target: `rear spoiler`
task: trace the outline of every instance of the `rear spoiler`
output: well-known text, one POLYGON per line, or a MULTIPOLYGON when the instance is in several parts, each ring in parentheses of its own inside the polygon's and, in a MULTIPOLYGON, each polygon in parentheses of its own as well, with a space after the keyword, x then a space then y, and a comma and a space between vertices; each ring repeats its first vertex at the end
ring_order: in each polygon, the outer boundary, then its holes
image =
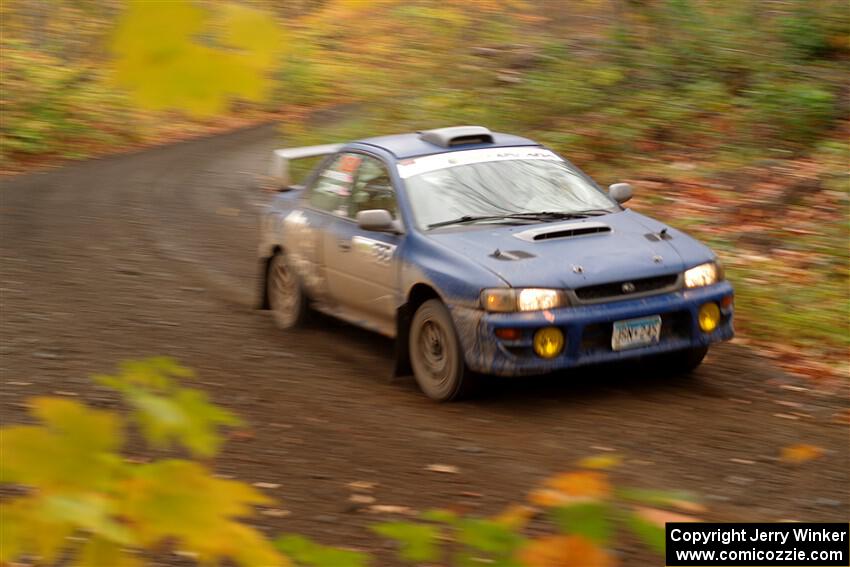
POLYGON ((289 163, 291 160, 322 156, 338 152, 342 148, 344 144, 327 144, 323 145, 279 149, 273 151, 269 175, 274 178, 280 187, 287 187, 291 185, 292 181, 289 169, 289 163))

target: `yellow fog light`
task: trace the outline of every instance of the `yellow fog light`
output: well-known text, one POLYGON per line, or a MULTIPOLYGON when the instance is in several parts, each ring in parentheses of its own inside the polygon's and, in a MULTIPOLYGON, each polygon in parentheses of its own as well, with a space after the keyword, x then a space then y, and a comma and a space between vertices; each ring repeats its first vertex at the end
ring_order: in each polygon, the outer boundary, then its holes
POLYGON ((698 315, 698 320, 701 330, 708 333, 713 331, 718 325, 720 321, 720 310, 717 304, 712 302, 713 303, 706 303, 700 307, 698 315))
POLYGON ((553 327, 546 327, 539 330, 534 334, 533 341, 534 350, 537 355, 543 358, 552 358, 560 354, 564 347, 565 342, 563 333, 560 329, 553 327))

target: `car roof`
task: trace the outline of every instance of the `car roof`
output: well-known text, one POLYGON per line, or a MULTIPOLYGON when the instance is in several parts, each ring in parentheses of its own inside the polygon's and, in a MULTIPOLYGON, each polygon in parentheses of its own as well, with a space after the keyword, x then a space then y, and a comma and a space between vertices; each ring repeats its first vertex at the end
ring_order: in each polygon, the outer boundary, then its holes
POLYGON ((453 145, 446 147, 422 138, 428 138, 427 133, 409 133, 381 136, 354 141, 352 144, 361 144, 381 148, 391 153, 397 158, 401 159, 461 150, 497 147, 524 146, 538 146, 539 144, 529 139, 513 135, 488 131, 492 141, 453 145))

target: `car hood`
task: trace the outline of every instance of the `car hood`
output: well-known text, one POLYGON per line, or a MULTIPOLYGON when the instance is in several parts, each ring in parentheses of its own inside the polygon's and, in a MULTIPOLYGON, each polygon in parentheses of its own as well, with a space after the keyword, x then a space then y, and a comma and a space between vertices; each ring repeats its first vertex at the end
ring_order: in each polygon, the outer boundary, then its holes
POLYGON ((627 210, 597 217, 526 225, 468 225, 426 235, 429 239, 460 254, 492 271, 510 285, 516 287, 576 288, 591 285, 677 273, 714 257, 710 250, 689 236, 652 219, 627 210))

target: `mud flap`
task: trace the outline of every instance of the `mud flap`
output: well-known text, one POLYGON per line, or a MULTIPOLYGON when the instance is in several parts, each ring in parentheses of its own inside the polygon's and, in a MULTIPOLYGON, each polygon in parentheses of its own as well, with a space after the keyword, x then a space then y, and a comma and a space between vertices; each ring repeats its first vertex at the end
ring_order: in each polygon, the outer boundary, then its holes
POLYGON ((411 376, 413 372, 410 362, 409 343, 409 336, 410 324, 412 317, 409 309, 406 304, 397 309, 396 320, 396 334, 394 352, 394 364, 392 378, 411 376))

